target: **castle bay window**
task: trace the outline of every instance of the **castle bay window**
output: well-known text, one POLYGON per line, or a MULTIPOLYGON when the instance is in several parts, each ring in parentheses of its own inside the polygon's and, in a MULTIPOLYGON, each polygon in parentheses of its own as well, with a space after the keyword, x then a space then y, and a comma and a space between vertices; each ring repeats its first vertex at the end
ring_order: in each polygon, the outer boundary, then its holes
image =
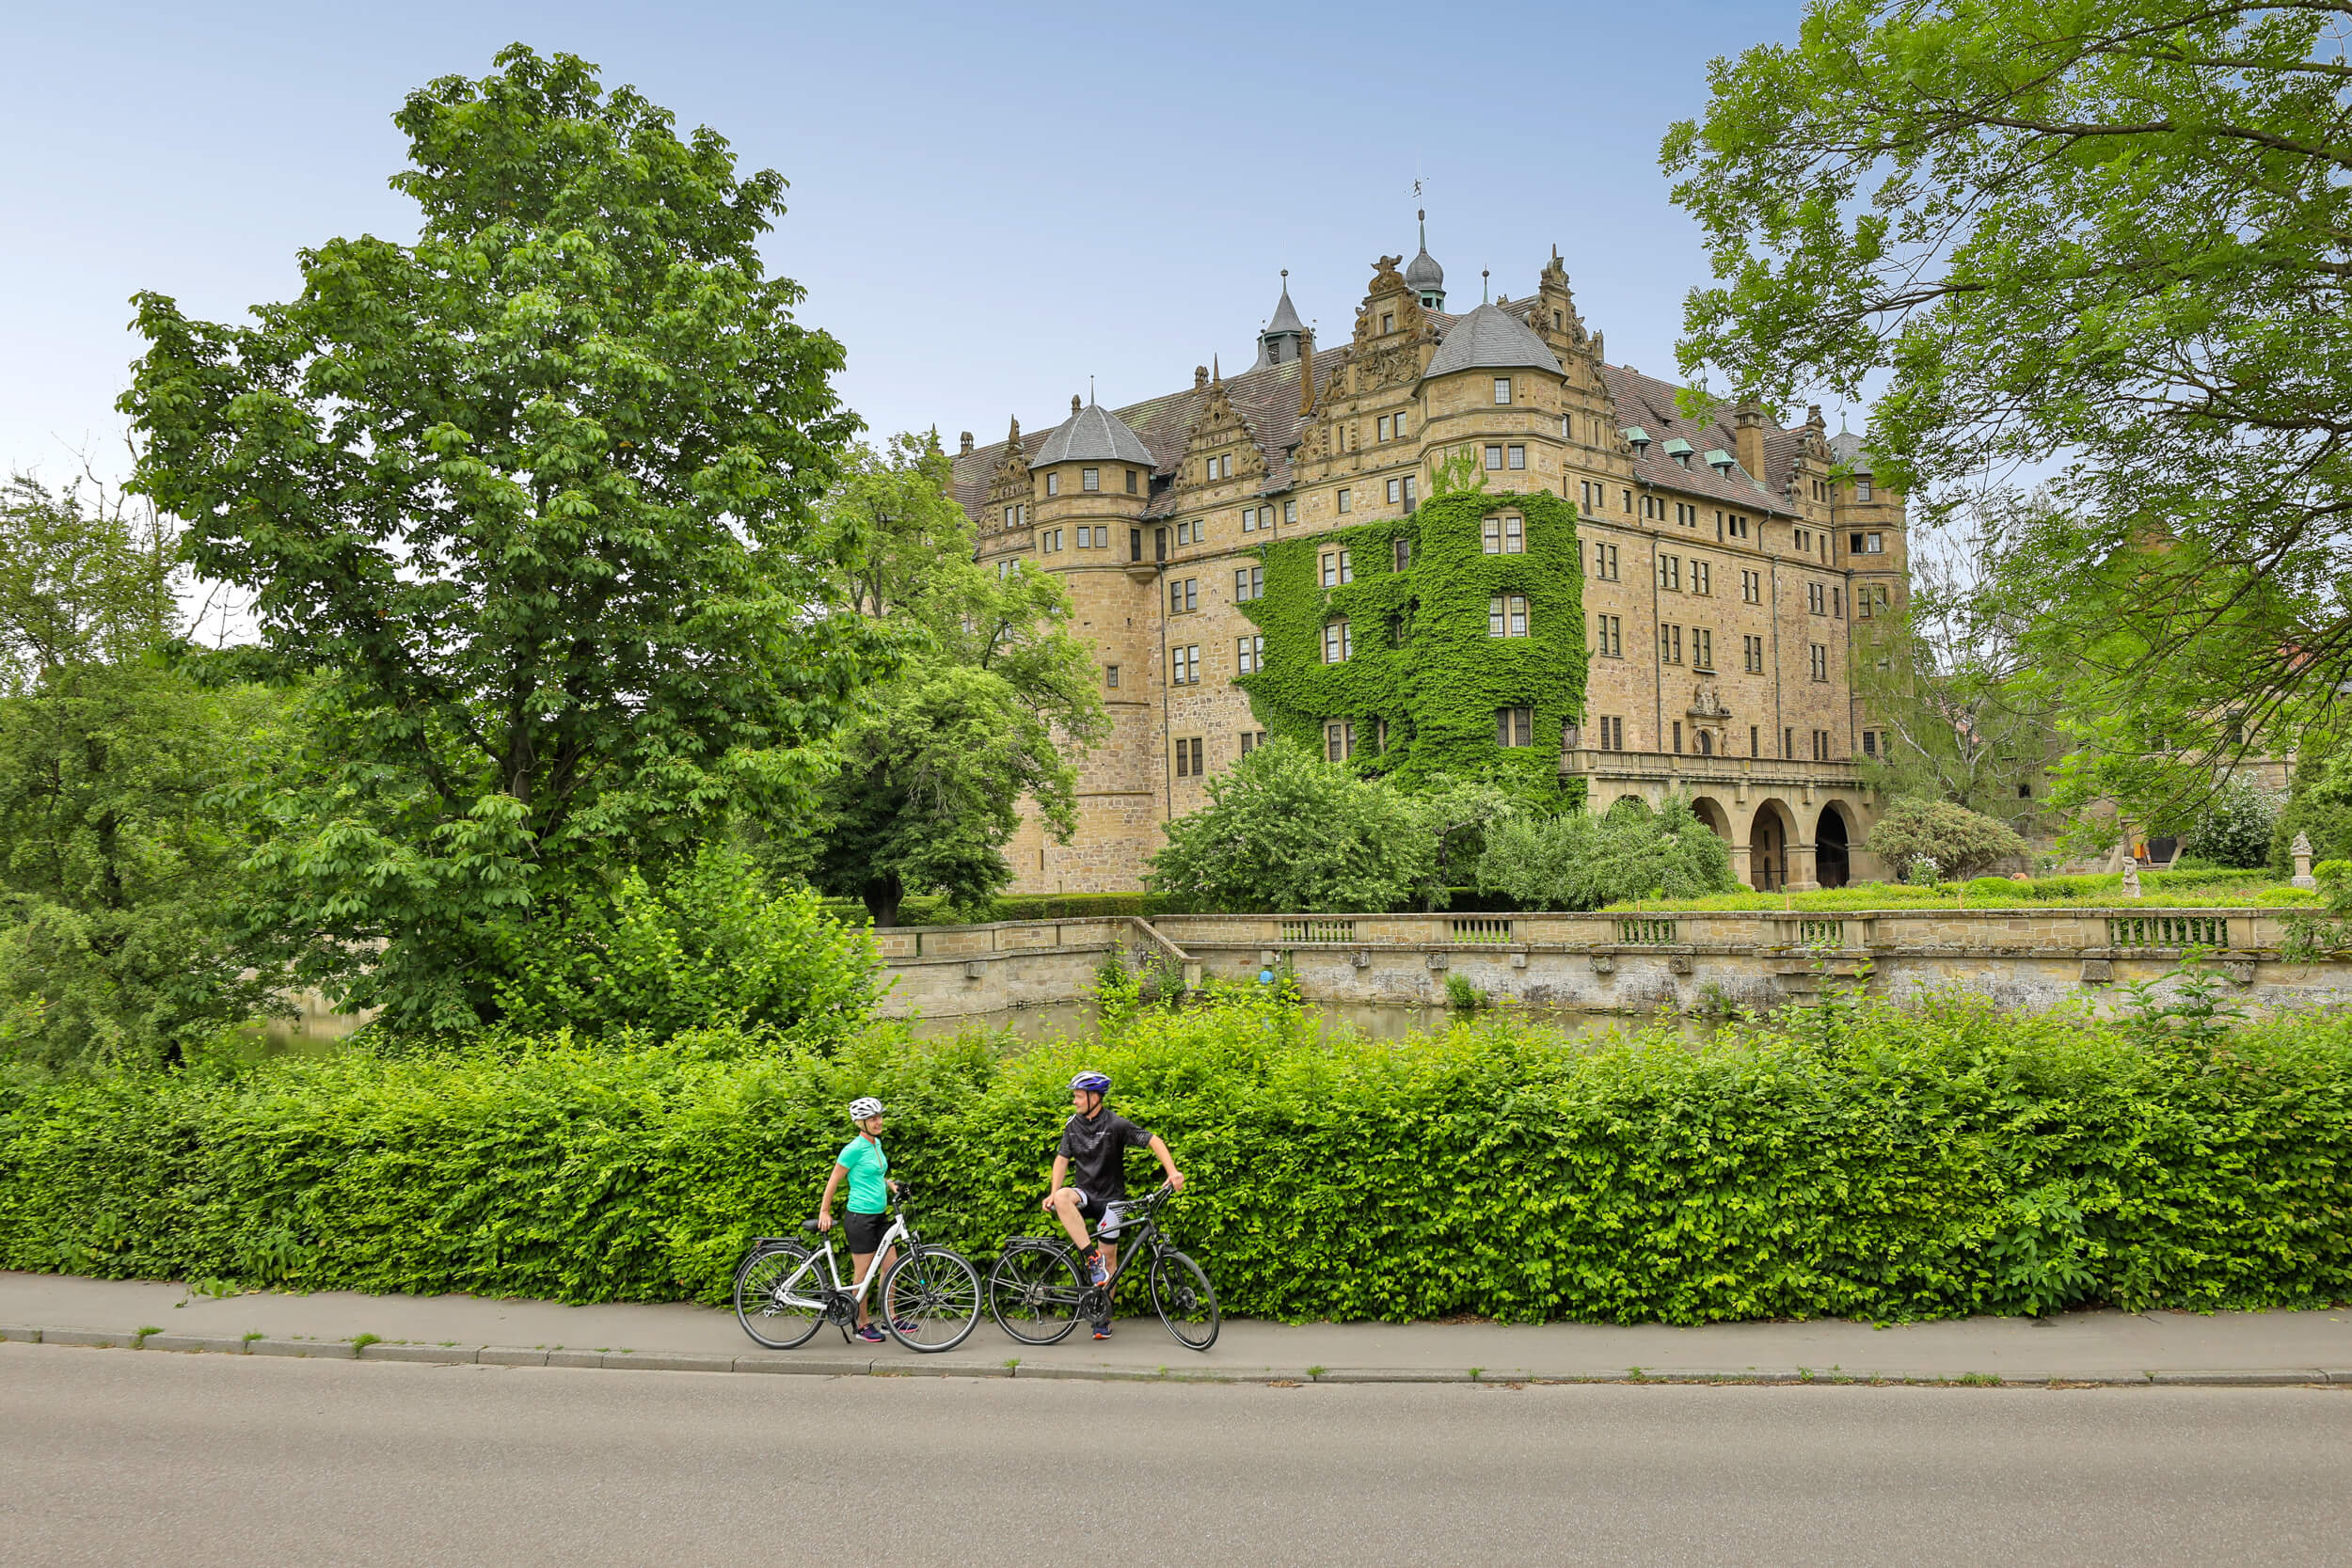
POLYGON ((1086 467, 1081 469, 1081 489, 1086 492, 1100 492, 1100 469, 1095 467, 1086 467))
POLYGON ((1498 746, 1505 748, 1528 747, 1534 744, 1533 711, 1530 706, 1502 707, 1496 710, 1498 746))

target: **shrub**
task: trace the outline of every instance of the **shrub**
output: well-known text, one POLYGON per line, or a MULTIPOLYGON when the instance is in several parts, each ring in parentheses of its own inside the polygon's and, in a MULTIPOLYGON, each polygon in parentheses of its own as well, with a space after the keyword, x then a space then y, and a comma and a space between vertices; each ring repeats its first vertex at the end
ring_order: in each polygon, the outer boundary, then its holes
POLYGON ((1384 783, 1364 779, 1279 738, 1243 757, 1235 767, 1207 783, 1210 804, 1167 825, 1168 845, 1154 855, 1148 881, 1181 908, 1227 911, 1356 911, 1390 910, 1427 880, 1434 864, 1435 844, 1421 805, 1384 783))
POLYGON ((2015 832, 1993 818, 1950 802, 1908 799, 1892 802, 1870 831, 1867 847, 1889 865, 1904 871, 1904 880, 1916 880, 1908 870, 1922 861, 1932 864, 1935 879, 1963 881, 1976 877, 2002 860, 2026 853, 2026 846, 2015 832))
POLYGON ((2268 864, 2274 830, 2281 814, 2280 798, 2244 780, 2233 779, 2224 782, 2201 808, 2192 828, 2182 837, 2181 852, 2222 868, 2254 868, 2268 864))
POLYGON ((568 1029, 586 1037, 630 1032, 660 1038, 712 1027, 784 1031, 812 1043, 836 1040, 866 1024, 880 993, 879 964, 869 934, 833 919, 811 890, 773 887, 748 857, 731 848, 707 848, 653 887, 633 868, 622 877, 608 899, 581 900, 557 918, 510 932, 505 978, 496 991, 505 1029, 529 1034, 568 1029))
POLYGON ((1519 909, 1590 910, 1611 902, 1642 897, 1686 898, 1731 892, 1740 885, 1731 872, 1728 844, 1706 828, 1684 800, 1675 797, 1654 815, 1635 802, 1621 801, 1603 817, 1574 811, 1548 818, 1508 816, 1486 831, 1487 849, 1480 863, 1481 886, 1507 894, 1519 909))
POLYGON ((2173 1020, 2111 1026, 2074 1014, 2009 1015, 1953 1000, 1907 1015, 1865 1001, 1789 1016, 1783 1027, 1728 1023, 1700 1045, 1666 1029, 1583 1043, 1491 1013, 1436 1037, 1319 1039, 1293 1005, 1228 990, 1207 1008, 1142 1010, 1106 1037, 1006 1053, 991 1037, 924 1040, 877 1029, 830 1057, 713 1034, 667 1046, 592 1049, 559 1036, 510 1051, 280 1060, 231 1080, 183 1072, 63 1081, 0 1080, 0 1267, 148 1278, 227 1278, 313 1289, 535 1295, 569 1301, 722 1299, 748 1238, 787 1230, 812 1210, 854 1094, 876 1093, 891 1106, 893 1169, 912 1181, 927 1233, 978 1254, 1043 1227, 1035 1209, 1074 1068, 1097 1064, 1118 1080, 1118 1108, 1168 1137, 1192 1184, 1168 1215, 1174 1241, 1201 1259, 1232 1312, 1294 1319, 1721 1320, 1812 1317, 1926 1318, 2102 1302, 2128 1309, 2308 1307, 2352 1297, 2352 1021, 2339 1015, 2219 1031, 2173 1020))

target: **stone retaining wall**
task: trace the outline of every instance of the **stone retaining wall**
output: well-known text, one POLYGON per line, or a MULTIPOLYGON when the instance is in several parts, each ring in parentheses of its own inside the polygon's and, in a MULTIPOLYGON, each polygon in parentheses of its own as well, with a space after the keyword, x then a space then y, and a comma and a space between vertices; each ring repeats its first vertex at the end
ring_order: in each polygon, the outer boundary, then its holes
POLYGON ((2166 976, 2190 949, 2203 948, 2232 982, 2234 1002, 2253 1012, 2352 1002, 2352 964, 2282 960, 2283 912, 2267 909, 2123 908, 1902 910, 1811 914, 1773 911, 1481 915, 1166 915, 1148 923, 1124 917, 899 928, 876 933, 894 984, 884 1012, 938 1019, 994 1014, 1081 999, 1106 956, 1181 962, 1189 984, 1205 975, 1245 979, 1287 960, 1311 1002, 1441 1006, 1450 973, 1494 997, 1543 1007, 1622 1014, 1733 1006, 1764 1008, 1867 972, 1869 990, 1899 1002, 1957 986, 2026 1009, 2082 999, 2106 1011, 2127 1002, 2120 988, 2166 976))

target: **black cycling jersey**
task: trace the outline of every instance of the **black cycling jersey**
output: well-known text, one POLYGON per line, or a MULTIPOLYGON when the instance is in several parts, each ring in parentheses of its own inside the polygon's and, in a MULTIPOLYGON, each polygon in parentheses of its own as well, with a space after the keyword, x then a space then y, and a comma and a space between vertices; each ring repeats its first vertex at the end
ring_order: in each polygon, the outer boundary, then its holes
POLYGON ((1153 1134, 1127 1119, 1102 1107, 1093 1118, 1073 1115, 1066 1126, 1057 1153, 1070 1162, 1071 1183, 1097 1201, 1116 1201, 1127 1196, 1122 1155, 1128 1147, 1147 1148, 1153 1134))

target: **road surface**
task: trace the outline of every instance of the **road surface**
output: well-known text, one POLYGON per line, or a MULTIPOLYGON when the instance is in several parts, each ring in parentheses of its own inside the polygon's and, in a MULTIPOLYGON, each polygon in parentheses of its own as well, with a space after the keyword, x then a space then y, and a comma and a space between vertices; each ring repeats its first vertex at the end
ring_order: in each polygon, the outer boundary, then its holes
POLYGON ((27 1565, 640 1563, 1039 1564, 1090 1557, 1159 1568, 1171 1564, 2340 1564, 2352 1560, 2352 1389, 2032 1389, 1834 1386, 1231 1386, 969 1379, 836 1379, 299 1361, 0 1344, 0 1562, 27 1565))

